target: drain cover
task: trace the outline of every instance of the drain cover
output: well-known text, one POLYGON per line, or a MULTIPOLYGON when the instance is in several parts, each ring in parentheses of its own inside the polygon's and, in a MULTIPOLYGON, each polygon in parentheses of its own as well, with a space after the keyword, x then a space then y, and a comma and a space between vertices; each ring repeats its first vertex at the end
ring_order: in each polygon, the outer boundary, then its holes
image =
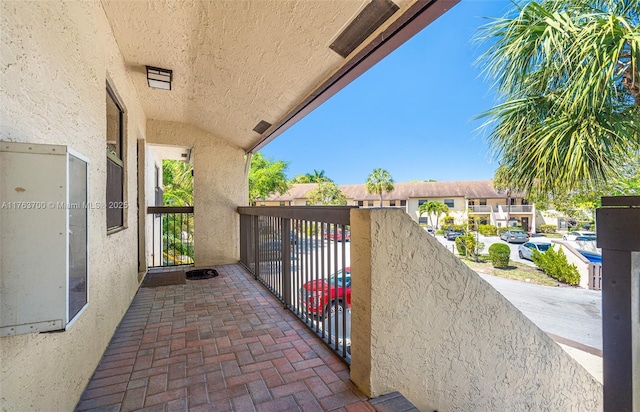
POLYGON ((191 280, 195 280, 208 279, 213 278, 219 276, 219 273, 214 269, 197 269, 195 270, 190 270, 185 273, 186 279, 191 280))

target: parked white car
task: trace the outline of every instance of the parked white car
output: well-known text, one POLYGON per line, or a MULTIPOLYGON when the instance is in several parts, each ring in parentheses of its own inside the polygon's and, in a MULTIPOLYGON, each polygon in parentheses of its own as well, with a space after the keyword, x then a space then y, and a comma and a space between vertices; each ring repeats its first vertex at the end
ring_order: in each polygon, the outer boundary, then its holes
POLYGON ((532 260, 533 252, 537 250, 542 253, 548 250, 553 245, 548 242, 526 242, 518 247, 518 254, 521 259, 525 259, 532 260))
POLYGON ((564 240, 575 241, 577 237, 586 238, 593 238, 595 239, 596 234, 595 232, 587 231, 574 231, 567 234, 563 235, 562 239, 564 240))

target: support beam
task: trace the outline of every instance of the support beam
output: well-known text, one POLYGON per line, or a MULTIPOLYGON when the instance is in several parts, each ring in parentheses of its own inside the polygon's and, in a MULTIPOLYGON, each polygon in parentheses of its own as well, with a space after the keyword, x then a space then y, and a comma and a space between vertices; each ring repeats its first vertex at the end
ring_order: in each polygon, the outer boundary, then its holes
POLYGON ((603 264, 602 305, 603 341, 604 412, 640 412, 640 197, 628 197, 624 198, 602 198, 603 208, 597 209, 598 245, 602 250, 603 264))

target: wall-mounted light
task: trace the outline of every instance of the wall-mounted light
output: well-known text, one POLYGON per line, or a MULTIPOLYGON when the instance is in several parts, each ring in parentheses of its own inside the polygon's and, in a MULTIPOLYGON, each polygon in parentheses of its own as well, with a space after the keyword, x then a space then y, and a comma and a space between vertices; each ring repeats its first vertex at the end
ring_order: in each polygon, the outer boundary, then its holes
POLYGON ((161 89, 166 90, 171 90, 172 70, 149 66, 146 66, 148 85, 149 87, 161 89))

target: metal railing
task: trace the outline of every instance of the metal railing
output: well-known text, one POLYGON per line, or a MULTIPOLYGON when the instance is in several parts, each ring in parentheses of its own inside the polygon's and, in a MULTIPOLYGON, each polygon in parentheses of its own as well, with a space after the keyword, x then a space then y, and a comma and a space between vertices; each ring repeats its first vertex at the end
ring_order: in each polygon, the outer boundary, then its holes
POLYGON ((493 211, 492 206, 490 205, 470 205, 468 210, 472 213, 492 213, 493 211))
POLYGON ((349 364, 350 360, 351 289, 349 212, 354 207, 304 206, 283 207, 240 207, 240 259, 242 264, 298 317, 349 364))
POLYGON ((589 289, 594 290, 602 290, 602 263, 589 263, 588 268, 588 274, 589 278, 588 285, 589 289))
POLYGON ((533 211, 533 205, 498 205, 501 210, 501 213, 532 213, 533 211))
POLYGON ((152 225, 152 255, 149 267, 159 267, 185 265, 193 264, 194 248, 194 232, 193 207, 178 207, 156 206, 147 208, 147 213, 151 217, 152 225))

